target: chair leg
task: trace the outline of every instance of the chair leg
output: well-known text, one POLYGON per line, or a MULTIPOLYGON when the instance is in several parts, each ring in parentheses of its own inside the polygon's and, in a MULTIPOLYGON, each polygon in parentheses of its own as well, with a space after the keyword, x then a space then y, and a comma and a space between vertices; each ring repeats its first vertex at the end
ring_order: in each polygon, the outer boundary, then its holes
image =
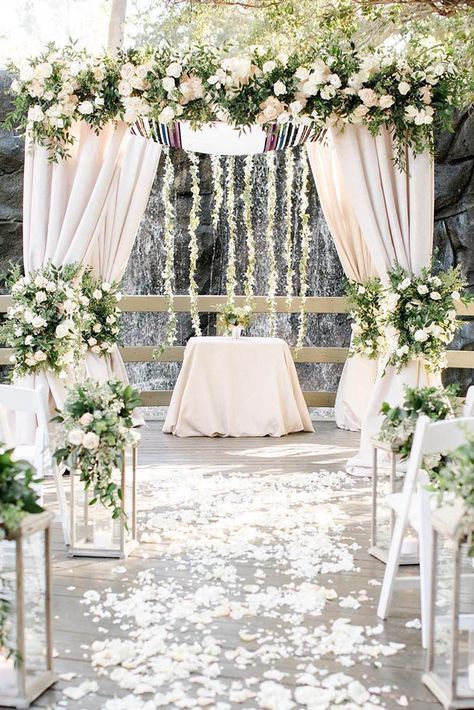
POLYGON ((392 598, 397 574, 399 567, 399 563, 402 545, 408 523, 406 515, 401 515, 396 518, 393 535, 391 542, 380 596, 377 610, 377 614, 379 618, 383 619, 387 618, 392 598))
POLYGON ((70 545, 69 513, 68 505, 64 489, 61 475, 57 465, 53 462, 53 473, 60 514, 64 540, 66 545, 70 545))
POLYGON ((430 506, 427 492, 422 490, 420 485, 419 498, 420 496, 420 526, 419 539, 420 561, 420 587, 421 609, 422 635, 422 644, 423 648, 428 648, 431 611, 431 589, 433 572, 432 567, 433 532, 430 520, 430 506))

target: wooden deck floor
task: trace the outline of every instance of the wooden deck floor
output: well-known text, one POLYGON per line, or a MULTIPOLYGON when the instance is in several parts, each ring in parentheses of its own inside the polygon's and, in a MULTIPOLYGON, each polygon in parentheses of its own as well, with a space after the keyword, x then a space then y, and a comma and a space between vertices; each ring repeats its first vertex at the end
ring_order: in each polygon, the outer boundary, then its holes
MULTIPOLYGON (((204 583, 196 573, 196 551, 194 551, 193 574, 188 567, 186 549, 168 549, 166 541, 142 544, 132 557, 125 561, 67 558, 58 526, 54 526, 54 593, 55 671, 60 674, 77 673, 73 680, 61 680, 35 703, 36 708, 71 708, 81 710, 105 708, 107 699, 128 694, 106 675, 99 676, 90 663, 90 645, 96 638, 126 637, 130 631, 106 617, 94 622, 87 606, 80 603, 86 590, 125 592, 140 572, 151 569, 157 580, 175 580, 191 589, 204 583), (82 683, 86 679, 96 679, 99 685, 98 692, 76 700, 69 700, 62 694, 65 687, 82 683)), ((234 474, 257 477, 260 483, 292 475, 317 477, 318 470, 339 471, 356 448, 358 436, 337 430, 332 422, 318 422, 316 434, 298 434, 279 439, 180 439, 160 433, 160 422, 151 422, 144 433, 139 460, 140 510, 151 511, 160 507, 156 487, 150 487, 148 482, 157 480, 169 469, 209 477, 234 474)), ((399 642, 407 646, 394 655, 343 667, 330 655, 314 662, 321 674, 343 672, 359 680, 379 698, 380 707, 395 708, 405 705, 412 710, 433 709, 439 707, 420 680, 424 664, 424 654, 421 649, 419 631, 404 625, 419 615, 418 598, 414 591, 405 590, 397 593, 392 616, 377 639, 379 643, 399 642)), ((368 600, 361 603, 359 608, 340 608, 335 601, 327 603, 321 615, 305 615, 305 626, 316 627, 342 616, 365 627, 379 624, 375 611, 379 587, 369 580, 381 580, 384 566, 367 555, 369 528, 369 503, 370 485, 368 480, 355 479, 344 490, 334 492, 334 499, 344 516, 344 539, 358 543, 353 552, 357 569, 336 574, 320 574, 316 581, 327 586, 333 586, 339 596, 360 594, 360 590, 367 590, 368 600)), ((238 631, 252 629, 252 624, 271 632, 273 626, 284 634, 284 624, 277 614, 262 615, 255 620, 223 618, 215 619, 211 627, 213 634, 227 650, 247 645, 238 631)), ((289 579, 280 560, 251 561, 234 557, 231 562, 235 567, 238 580, 254 582, 257 566, 265 578, 265 584, 277 589, 289 584, 289 579)), ((219 677, 236 680, 260 676, 269 666, 261 667, 254 661, 245 669, 238 667, 228 658, 222 662, 219 677)), ((309 661, 291 655, 281 659, 278 668, 286 674, 282 683, 292 689, 298 684, 297 677, 309 661)), ((254 698, 242 703, 217 704, 201 702, 192 707, 229 708, 261 708, 254 698)), ((183 624, 182 639, 192 640, 193 628, 183 624)), ((140 709, 142 701, 154 696, 144 694, 135 706, 140 709)), ((171 702, 163 706, 169 708, 185 706, 171 702)), ((306 707, 296 702, 295 708, 306 707)), ((192 502, 182 504, 188 509, 192 502)))

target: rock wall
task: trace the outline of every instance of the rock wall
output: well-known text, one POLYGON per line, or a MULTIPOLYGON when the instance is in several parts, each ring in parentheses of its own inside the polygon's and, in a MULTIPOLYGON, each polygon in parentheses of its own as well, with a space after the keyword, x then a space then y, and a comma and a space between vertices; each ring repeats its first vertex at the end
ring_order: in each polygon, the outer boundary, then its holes
MULTIPOLYGON (((474 117, 466 112, 458 116, 455 133, 441 135, 437 141, 435 227, 435 249, 445 266, 459 263, 474 289, 474 117)), ((0 130, 0 275, 6 271, 10 262, 21 262, 23 141, 11 133, 0 130)), ((124 291, 130 293, 162 293, 162 272, 164 261, 162 242, 163 206, 161 199, 161 178, 159 170, 124 280, 124 291)), ((211 227, 212 175, 209 157, 202 157, 200 163, 202 214, 198 235, 200 247, 197 280, 201 293, 223 293, 225 289, 225 272, 228 226, 224 216, 215 235, 211 227)), ((313 183, 310 178, 310 223, 313 235, 310 262, 310 293, 318 295, 341 295, 343 283, 343 273, 323 216, 313 183)), ((175 202, 177 218, 176 259, 177 292, 187 292, 188 254, 187 220, 191 202, 190 178, 186 154, 175 150, 172 154, 175 170, 175 202)), ((266 156, 256 156, 254 160, 254 192, 253 221, 258 245, 257 292, 264 293, 268 271, 264 246, 266 191, 262 188, 266 180, 266 156)), ((348 345, 350 330, 346 317, 341 315, 309 316, 307 345, 348 345)), ((165 327, 165 315, 149 314, 127 314, 125 318, 124 339, 127 344, 156 344, 161 341, 165 327)), ((131 378, 140 387, 168 389, 173 386, 178 370, 177 364, 151 364, 129 366, 131 378)), ((298 364, 299 373, 304 389, 335 389, 341 369, 339 365, 316 365, 298 364)), ((451 348, 472 350, 474 346, 474 321, 465 324, 451 348)), ((279 333, 290 341, 296 340, 297 316, 282 314, 278 319, 279 333)), ((283 199, 280 191, 278 201, 276 231, 278 261, 281 275, 283 271, 282 252, 283 236, 282 221, 283 199)), ((446 381, 459 381, 464 388, 474 381, 473 370, 448 370, 446 381)), ((4 119, 9 103, 6 95, 7 75, 0 71, 0 120, 4 119)), ((179 342, 184 343, 192 333, 189 315, 182 313, 179 317, 179 342)), ((243 253, 244 234, 241 204, 237 209, 238 234, 237 253, 243 253)), ((258 317, 253 327, 253 333, 266 334, 268 325, 265 317, 258 317)), ((281 153, 277 158, 277 184, 284 180, 285 158, 281 153)), ((237 159, 237 194, 242 185, 243 159, 237 159)), ((215 322, 212 316, 202 320, 205 332, 214 333, 215 322)), ((295 199, 295 242, 300 229, 295 199)), ((297 153, 297 182, 301 177, 301 162, 297 153)), ((298 249, 293 261, 297 265, 298 249)), ((283 277, 280 292, 284 293, 283 277)))

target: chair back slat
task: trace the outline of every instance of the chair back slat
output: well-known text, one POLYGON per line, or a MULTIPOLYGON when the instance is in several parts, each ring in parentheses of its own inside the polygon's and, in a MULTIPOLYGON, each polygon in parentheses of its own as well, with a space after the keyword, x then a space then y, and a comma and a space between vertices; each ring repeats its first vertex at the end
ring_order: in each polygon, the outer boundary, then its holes
POLYGON ((431 422, 427 425, 424 434, 421 453, 423 455, 448 453, 462 445, 466 440, 466 433, 470 433, 474 434, 474 416, 469 417, 461 417, 455 419, 431 422))
POLYGON ((463 409, 463 417, 474 417, 474 386, 470 386, 467 392, 463 409))

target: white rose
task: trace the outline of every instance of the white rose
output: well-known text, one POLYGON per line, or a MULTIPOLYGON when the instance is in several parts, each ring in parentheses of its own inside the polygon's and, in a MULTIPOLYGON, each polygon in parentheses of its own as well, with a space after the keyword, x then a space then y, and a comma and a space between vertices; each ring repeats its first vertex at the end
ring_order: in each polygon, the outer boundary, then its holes
POLYGON ((101 299, 103 294, 102 295, 102 291, 98 289, 95 289, 92 294, 92 297, 97 300, 101 299))
POLYGON ((320 94, 321 98, 325 100, 329 100, 333 98, 336 94, 336 90, 334 86, 330 85, 326 85, 328 86, 325 86, 321 89, 320 94))
POLYGON ((48 282, 47 281, 42 275, 38 274, 35 278, 34 281, 34 285, 38 288, 44 288, 48 282))
POLYGON ((28 335, 25 339, 25 345, 31 345, 33 342, 33 337, 32 335, 28 335))
POLYGON ((72 313, 76 310, 77 306, 77 305, 73 300, 67 299, 63 304, 63 308, 64 312, 68 314, 72 313))
POLYGON ((378 96, 374 90, 369 88, 365 88, 358 91, 358 95, 361 100, 365 106, 369 107, 378 105, 379 101, 378 96))
POLYGON ((295 73, 296 78, 300 80, 300 81, 304 81, 307 80, 310 74, 309 70, 306 68, 301 66, 299 67, 298 67, 295 73))
POLYGON ((172 107, 168 106, 164 108, 163 108, 159 115, 158 119, 160 123, 167 124, 173 120, 175 116, 175 113, 172 107))
POLYGON ((282 81, 278 81, 274 84, 273 89, 273 91, 276 96, 279 96, 286 93, 287 89, 286 90, 286 86, 282 81))
POLYGON ((336 88, 340 87, 342 83, 340 77, 336 74, 332 74, 329 78, 329 80, 330 84, 336 88))
POLYGON ((78 446, 82 444, 84 436, 83 431, 79 428, 75 428, 70 431, 67 438, 69 443, 74 446, 78 446))
POLYGON ((382 109, 385 109, 391 107, 395 102, 394 98, 391 95, 388 94, 381 96, 379 100, 379 104, 382 109))
POLYGON ((101 350, 100 346, 98 345, 94 345, 93 347, 92 345, 91 351, 95 354, 100 354, 101 350))
POLYGON ((182 69, 181 65, 177 62, 172 62, 168 67, 166 71, 166 74, 171 77, 177 78, 181 76, 182 69))
POLYGON ((35 316, 31 322, 32 326, 35 328, 41 328, 45 326, 46 326, 47 322, 42 316, 35 316))
POLYGON ((95 323, 93 327, 93 331, 96 333, 100 333, 102 329, 102 327, 100 323, 95 323))
POLYGON ((44 117, 44 113, 39 105, 35 105, 35 106, 30 107, 28 111, 28 120, 33 123, 42 121, 44 117))
POLYGON ((80 424, 84 426, 88 426, 93 420, 94 419, 92 414, 88 412, 87 412, 83 414, 79 420, 80 424))
POLYGON ((106 323, 108 324, 112 324, 116 322, 116 320, 115 316, 111 315, 108 315, 106 319, 106 323))
POLYGON ((365 287, 361 285, 358 288, 358 294, 363 295, 366 291, 365 287))
POLYGON ((262 67, 262 71, 265 73, 269 73, 273 71, 277 66, 276 62, 272 60, 265 62, 262 67))
POLYGON ((91 347, 95 346, 97 344, 97 340, 94 338, 92 337, 88 339, 88 345, 91 347))
POLYGON ((87 100, 82 102, 78 105, 78 112, 83 115, 92 114, 94 110, 93 102, 87 100))
POLYGON ((46 360, 47 359, 47 355, 41 350, 37 350, 34 355, 34 359, 38 362, 41 362, 46 360))
POLYGON ((441 299, 441 296, 439 292, 435 291, 434 291, 430 293, 430 298, 433 300, 437 301, 441 299))
POLYGON ((407 277, 399 284, 398 289, 401 291, 403 291, 407 289, 411 284, 411 279, 407 277))
POLYGON ((49 78, 52 74, 52 68, 51 64, 47 62, 44 62, 37 65, 34 70, 34 75, 38 78, 44 79, 45 78, 49 78))
POLYGON ((460 299, 460 293, 457 291, 453 291, 451 295, 452 299, 456 301, 460 299))
POLYGON ((176 87, 175 81, 174 78, 167 76, 162 79, 162 85, 165 90, 165 91, 169 92, 173 91, 176 87))
POLYGON ((417 290, 420 295, 424 295, 428 293, 429 289, 428 288, 425 284, 422 284, 417 287, 417 290))
POLYGON ((132 87, 130 83, 129 82, 125 80, 121 80, 118 84, 118 89, 120 94, 127 97, 131 95, 132 91, 132 87))
POLYGON ((93 450, 97 448, 100 442, 99 436, 93 432, 89 432, 84 435, 82 442, 83 447, 89 450, 93 450))
POLYGON ((425 342, 427 341, 429 337, 429 333, 424 329, 419 329, 414 333, 414 337, 415 341, 420 342, 425 342))
POLYGON ((438 286, 438 288, 441 284, 442 283, 439 277, 437 276, 435 276, 431 278, 431 282, 434 286, 438 286))
POLYGON ((38 304, 42 303, 47 300, 47 295, 44 291, 40 291, 36 293, 35 299, 38 304))
POLYGON ((49 281, 45 284, 45 288, 47 292, 51 293, 55 291, 56 289, 56 284, 53 282, 49 281))
POLYGON ((410 91, 411 87, 409 83, 405 81, 401 81, 398 86, 398 90, 401 95, 405 95, 410 91))
POLYGON ((404 345, 402 346, 396 350, 396 354, 400 357, 405 356, 403 355, 408 354, 409 350, 409 349, 408 345, 404 345))
POLYGON ((90 302, 88 297, 84 296, 80 296, 80 301, 81 305, 88 306, 90 302))
POLYGON ((303 107, 303 103, 301 101, 297 100, 295 101, 290 103, 289 106, 290 110, 292 114, 298 114, 302 111, 303 107))
POLYGON ((111 285, 107 282, 103 282, 101 286, 103 292, 109 292, 111 289, 111 285))

